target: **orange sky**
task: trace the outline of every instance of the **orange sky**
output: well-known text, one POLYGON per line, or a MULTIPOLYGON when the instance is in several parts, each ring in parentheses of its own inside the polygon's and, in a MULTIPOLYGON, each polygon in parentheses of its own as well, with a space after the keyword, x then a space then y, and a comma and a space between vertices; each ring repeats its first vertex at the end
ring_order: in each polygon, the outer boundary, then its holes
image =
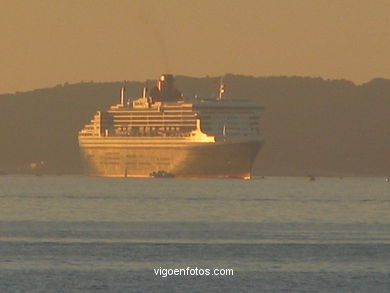
POLYGON ((326 78, 345 78, 360 84, 376 77, 390 78, 390 0, 224 0, 32 0, 0 0, 0 54, 1 58, 0 75, 0 93, 21 91, 52 86, 63 82, 96 81, 142 80, 155 78, 163 72, 193 76, 215 76, 227 73, 233 73, 258 76, 282 75, 319 76, 326 78))

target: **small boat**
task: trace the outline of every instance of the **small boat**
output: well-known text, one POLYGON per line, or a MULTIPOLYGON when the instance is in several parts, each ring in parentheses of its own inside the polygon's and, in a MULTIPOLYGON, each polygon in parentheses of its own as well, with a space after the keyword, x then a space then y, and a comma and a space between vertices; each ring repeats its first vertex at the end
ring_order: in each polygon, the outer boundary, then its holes
POLYGON ((386 182, 390 182, 390 178, 388 176, 385 180, 386 182))
POLYGON ((313 176, 309 175, 306 180, 309 181, 314 181, 317 179, 313 176))
POLYGON ((171 173, 164 171, 156 171, 158 172, 154 172, 150 173, 150 176, 156 178, 173 178, 176 176, 172 173, 171 173))

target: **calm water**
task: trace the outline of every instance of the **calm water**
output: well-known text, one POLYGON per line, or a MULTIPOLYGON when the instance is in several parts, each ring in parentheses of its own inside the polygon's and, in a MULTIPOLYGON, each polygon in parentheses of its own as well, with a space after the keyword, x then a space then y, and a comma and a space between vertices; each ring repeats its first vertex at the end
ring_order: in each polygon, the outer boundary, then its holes
POLYGON ((93 178, 78 176, 0 176, 0 292, 240 292, 390 292, 390 183, 386 183, 383 178, 351 178, 337 179, 321 178, 313 182, 307 182, 302 178, 270 178, 249 180, 121 179, 93 178), (153 269, 164 268, 226 268, 234 270, 234 276, 156 276, 153 269))

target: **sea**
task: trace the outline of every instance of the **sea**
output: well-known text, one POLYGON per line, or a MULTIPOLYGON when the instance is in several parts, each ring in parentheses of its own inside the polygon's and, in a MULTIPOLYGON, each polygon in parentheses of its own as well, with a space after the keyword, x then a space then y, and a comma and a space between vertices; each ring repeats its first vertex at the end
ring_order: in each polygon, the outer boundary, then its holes
POLYGON ((314 182, 301 177, 268 177, 249 180, 227 179, 157 179, 101 178, 82 176, 35 176, 8 175, 0 177, 0 293, 37 292, 288 292, 390 292, 390 184, 383 178, 317 178, 314 182))

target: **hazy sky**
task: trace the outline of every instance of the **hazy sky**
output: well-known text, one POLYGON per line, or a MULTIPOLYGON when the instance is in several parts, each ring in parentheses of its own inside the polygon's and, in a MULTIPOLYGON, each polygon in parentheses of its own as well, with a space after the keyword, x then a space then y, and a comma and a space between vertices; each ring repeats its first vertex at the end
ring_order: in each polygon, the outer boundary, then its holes
POLYGON ((213 76, 230 73, 260 76, 281 75, 320 76, 326 78, 346 78, 360 84, 376 77, 390 78, 390 0, 224 0, 26 0, 0 0, 0 93, 19 91, 52 86, 63 82, 138 80, 152 79, 164 72, 200 77, 208 75, 213 76))

